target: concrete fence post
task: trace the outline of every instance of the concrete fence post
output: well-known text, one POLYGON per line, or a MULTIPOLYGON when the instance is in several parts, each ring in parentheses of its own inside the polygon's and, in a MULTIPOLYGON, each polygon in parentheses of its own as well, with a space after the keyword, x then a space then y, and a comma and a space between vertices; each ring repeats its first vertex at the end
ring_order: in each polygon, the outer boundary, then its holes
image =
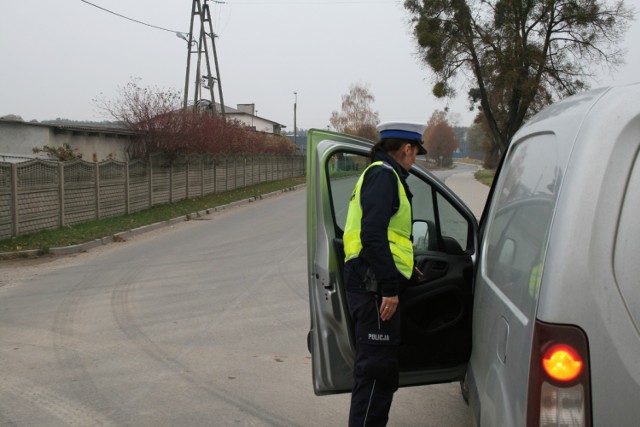
POLYGON ((173 181, 174 183, 173 176, 173 161, 170 161, 169 166, 169 203, 173 203, 174 200, 173 195, 173 181))
POLYGON ((19 229, 18 191, 18 183, 17 164, 11 164, 11 168, 12 204, 12 215, 13 219, 12 224, 12 236, 14 237, 18 235, 19 229))
POLYGON ((65 226, 65 189, 64 170, 64 166, 63 162, 58 162, 59 186, 59 227, 61 228, 65 226))
POLYGON ((189 170, 190 172, 189 161, 189 157, 186 157, 185 162, 185 180, 186 184, 185 195, 185 200, 189 200, 190 183, 189 170))
POLYGON ((152 161, 151 157, 149 157, 147 163, 148 172, 147 176, 148 182, 148 205, 150 209, 153 205, 153 172, 152 161))
POLYGON ((124 177, 125 205, 125 214, 130 214, 130 185, 129 166, 129 162, 125 161, 124 167, 124 171, 125 175, 124 177))
POLYGON ((238 172, 238 166, 237 155, 234 154, 233 157, 233 163, 234 167, 233 172, 233 178, 234 182, 233 187, 234 190, 238 188, 238 182, 237 178, 238 172))
POLYGON ((217 191, 217 164, 218 160, 215 155, 213 158, 212 164, 213 168, 213 181, 214 179, 213 192, 216 193, 217 191))
POLYGON ((250 173, 251 179, 251 185, 254 185, 255 183, 255 156, 253 153, 251 156, 251 175, 250 173))
POLYGON ((225 180, 224 182, 225 186, 225 190, 223 191, 228 191, 229 175, 228 161, 228 157, 226 155, 225 158, 225 180))
POLYGON ((204 155, 199 155, 200 161, 200 180, 201 184, 200 189, 200 196, 204 198, 205 193, 204 176, 205 176, 204 171, 204 155))
POLYGON ((96 162, 94 163, 95 167, 95 203, 96 215, 96 219, 100 219, 101 217, 100 194, 100 181, 99 164, 96 162))

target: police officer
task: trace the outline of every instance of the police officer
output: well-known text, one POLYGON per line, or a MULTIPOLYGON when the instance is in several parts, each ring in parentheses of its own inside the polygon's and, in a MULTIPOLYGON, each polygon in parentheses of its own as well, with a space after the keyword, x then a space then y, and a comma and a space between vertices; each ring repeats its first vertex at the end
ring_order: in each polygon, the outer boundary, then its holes
POLYGON ((349 309, 355 327, 356 355, 354 367, 354 381, 349 419, 349 426, 375 426, 386 425, 393 396, 398 387, 398 349, 400 341, 399 297, 414 272, 413 251, 411 236, 412 219, 411 206, 412 195, 406 182, 407 175, 418 154, 426 154, 422 140, 424 125, 405 122, 389 122, 378 125, 380 139, 371 150, 372 163, 360 176, 351 197, 343 239, 345 251, 345 279, 349 309))

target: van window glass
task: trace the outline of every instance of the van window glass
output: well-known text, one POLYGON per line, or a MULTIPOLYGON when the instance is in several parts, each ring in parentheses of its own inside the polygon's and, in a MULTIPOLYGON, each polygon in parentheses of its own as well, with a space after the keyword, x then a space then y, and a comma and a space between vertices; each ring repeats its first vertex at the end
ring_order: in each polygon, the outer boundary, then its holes
POLYGON ((332 200, 333 211, 336 224, 341 230, 344 230, 348 208, 349 201, 354 188, 362 172, 370 163, 369 157, 361 155, 343 152, 340 152, 332 155, 327 165, 328 169, 330 192, 332 200))
POLYGON ((534 313, 544 260, 544 254, 560 181, 554 136, 550 135, 536 135, 518 143, 512 149, 503 169, 499 186, 496 190, 497 201, 491 211, 484 246, 483 272, 528 318, 534 313))
MULTIPOLYGON (((440 232, 443 238, 447 238, 455 241, 457 246, 462 250, 467 249, 469 229, 470 225, 466 218, 445 198, 440 193, 436 193, 437 195, 436 199, 438 214, 438 219, 440 223, 440 232)), ((436 217, 433 204, 433 197, 434 189, 414 175, 411 175, 407 180, 410 188, 414 196, 412 204, 413 206, 413 220, 427 220, 436 223, 436 217)))
MULTIPOLYGON (((330 191, 335 222, 339 230, 344 230, 350 197, 361 174, 370 163, 369 157, 362 155, 345 152, 337 152, 332 155, 327 165, 330 191)), ((437 202, 440 225, 440 232, 443 238, 455 241, 453 247, 457 246, 464 251, 469 243, 468 236, 471 225, 457 209, 446 199, 438 193, 437 202)), ((429 221, 432 225, 436 223, 436 214, 434 208, 434 187, 412 174, 406 180, 413 195, 412 204, 413 220, 429 221)), ((429 248, 435 250, 438 248, 429 248)))
POLYGON ((432 187, 424 182, 414 175, 412 173, 407 179, 407 183, 413 195, 412 204, 413 220, 425 220, 434 221, 435 217, 433 203, 432 187))
MULTIPOLYGON (((450 239, 455 241, 455 246, 463 250, 467 249, 468 239, 470 224, 466 218, 446 199, 438 192, 436 198, 438 214, 438 219, 440 223, 440 233, 444 239, 450 239)), ((434 207, 433 196, 435 191, 432 186, 426 183, 414 175, 410 175, 407 180, 409 186, 414 197, 412 201, 413 217, 413 221, 428 221, 435 225, 437 221, 434 207)), ((432 250, 436 248, 429 248, 432 250)))
POLYGON ((618 226, 614 254, 614 270, 617 284, 628 308, 630 314, 637 328, 640 328, 640 286, 638 286, 638 277, 640 277, 640 263, 638 263, 638 253, 640 253, 640 210, 640 161, 636 155, 634 167, 629 179, 618 226))
POLYGON ((438 194, 438 208, 441 225, 441 233, 444 240, 450 239, 455 240, 462 250, 471 249, 467 247, 470 242, 468 238, 469 236, 470 225, 466 218, 447 200, 440 194, 438 194))

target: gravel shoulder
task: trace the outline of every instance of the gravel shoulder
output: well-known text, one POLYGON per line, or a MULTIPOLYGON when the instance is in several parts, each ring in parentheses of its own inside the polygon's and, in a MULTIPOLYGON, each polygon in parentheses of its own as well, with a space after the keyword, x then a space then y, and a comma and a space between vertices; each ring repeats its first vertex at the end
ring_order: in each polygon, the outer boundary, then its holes
MULTIPOLYGON (((83 261, 88 257, 99 257, 103 254, 109 251, 117 250, 128 243, 142 241, 148 239, 152 239, 163 234, 171 232, 181 227, 185 227, 197 220, 186 220, 173 223, 164 227, 156 228, 151 228, 147 231, 129 236, 127 239, 119 239, 113 242, 92 247, 87 250, 83 250, 67 254, 50 254, 39 256, 4 258, 0 259, 0 289, 5 286, 11 286, 35 276, 43 275, 55 270, 76 264, 83 261)), ((226 213, 237 208, 234 207, 212 214, 212 216, 226 213)), ((205 218, 201 220, 208 220, 212 218, 205 218)))

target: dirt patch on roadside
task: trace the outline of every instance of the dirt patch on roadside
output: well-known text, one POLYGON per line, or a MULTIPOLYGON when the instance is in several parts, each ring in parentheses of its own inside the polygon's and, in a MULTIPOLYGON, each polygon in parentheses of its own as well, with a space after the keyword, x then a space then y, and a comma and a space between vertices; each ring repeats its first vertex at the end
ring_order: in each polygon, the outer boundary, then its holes
POLYGON ((0 259, 0 288, 9 285, 14 285, 24 280, 37 275, 44 274, 56 268, 66 265, 83 253, 81 253, 66 255, 52 255, 32 256, 28 257, 18 256, 7 259, 0 259))
POLYGON ((52 262, 53 261, 61 257, 50 254, 49 255, 35 256, 21 256, 17 255, 13 257, 9 258, 0 258, 0 271, 4 268, 29 267, 36 266, 52 262))
POLYGON ((189 226, 190 220, 173 224, 169 226, 156 229, 145 232, 127 239, 121 239, 107 244, 94 247, 90 249, 64 255, 59 255, 49 254, 37 256, 36 255, 30 256, 16 255, 10 258, 0 258, 0 288, 10 285, 15 285, 34 276, 40 275, 83 261, 87 258, 92 257, 98 257, 107 251, 116 250, 122 245, 134 241, 141 241, 145 239, 151 239, 159 235, 172 232, 180 227, 189 226))

